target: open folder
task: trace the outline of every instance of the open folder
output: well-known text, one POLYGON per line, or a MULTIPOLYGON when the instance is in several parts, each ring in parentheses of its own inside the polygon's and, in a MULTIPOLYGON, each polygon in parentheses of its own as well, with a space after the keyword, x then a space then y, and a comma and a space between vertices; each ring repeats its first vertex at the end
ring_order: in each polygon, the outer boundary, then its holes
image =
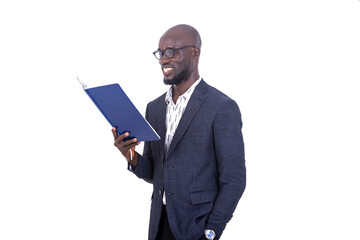
POLYGON ((119 84, 113 84, 91 88, 84 88, 85 91, 100 111, 111 125, 116 128, 119 135, 129 131, 129 136, 125 140, 135 138, 139 141, 150 141, 159 140, 160 138, 156 132, 143 116, 140 113, 122 89, 119 84))

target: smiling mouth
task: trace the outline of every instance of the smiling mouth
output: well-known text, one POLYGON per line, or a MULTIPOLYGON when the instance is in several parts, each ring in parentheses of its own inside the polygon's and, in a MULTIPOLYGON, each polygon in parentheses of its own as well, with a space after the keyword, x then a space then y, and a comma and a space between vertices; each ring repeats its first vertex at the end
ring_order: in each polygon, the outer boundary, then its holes
POLYGON ((164 74, 166 75, 171 73, 170 72, 174 69, 169 67, 168 68, 164 68, 162 69, 164 74))

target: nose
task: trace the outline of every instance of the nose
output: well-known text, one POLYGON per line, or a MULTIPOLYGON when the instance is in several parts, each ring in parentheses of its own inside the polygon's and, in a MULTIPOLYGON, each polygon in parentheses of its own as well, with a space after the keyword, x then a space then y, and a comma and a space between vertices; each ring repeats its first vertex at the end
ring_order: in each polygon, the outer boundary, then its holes
POLYGON ((162 58, 162 59, 159 60, 160 65, 163 65, 170 62, 170 59, 164 54, 162 58))

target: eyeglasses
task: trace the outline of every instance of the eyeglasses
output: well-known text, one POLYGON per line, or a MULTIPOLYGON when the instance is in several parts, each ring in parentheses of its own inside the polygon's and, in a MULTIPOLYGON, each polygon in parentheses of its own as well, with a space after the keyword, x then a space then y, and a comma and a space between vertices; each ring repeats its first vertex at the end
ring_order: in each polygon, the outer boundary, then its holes
POLYGON ((162 59, 164 55, 169 59, 173 58, 174 57, 174 53, 179 50, 190 47, 195 48, 196 48, 196 47, 192 45, 187 45, 189 46, 185 46, 180 48, 174 49, 168 48, 164 50, 160 50, 160 49, 154 52, 153 53, 155 57, 159 60, 161 60, 162 59))

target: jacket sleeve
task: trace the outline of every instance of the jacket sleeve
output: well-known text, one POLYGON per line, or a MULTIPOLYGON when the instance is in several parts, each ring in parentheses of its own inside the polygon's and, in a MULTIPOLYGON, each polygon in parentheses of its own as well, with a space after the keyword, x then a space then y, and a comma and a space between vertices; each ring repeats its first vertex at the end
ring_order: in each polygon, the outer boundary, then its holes
POLYGON ((229 100, 221 104, 217 112, 214 125, 214 138, 218 172, 218 176, 219 192, 214 203, 213 209, 208 218, 206 228, 214 230, 217 236, 220 237, 227 223, 231 218, 239 200, 244 192, 246 183, 246 174, 243 137, 241 131, 242 125, 241 114, 236 102, 232 100, 229 100))
MULTIPOLYGON (((138 164, 136 168, 132 169, 130 165, 128 165, 128 169, 140 178, 145 180, 147 182, 152 183, 153 181, 153 162, 151 146, 151 142, 145 142, 144 145, 143 155, 142 155, 138 153, 138 164)), ((149 106, 148 104, 146 111, 145 118, 148 119, 148 112, 149 106)))

